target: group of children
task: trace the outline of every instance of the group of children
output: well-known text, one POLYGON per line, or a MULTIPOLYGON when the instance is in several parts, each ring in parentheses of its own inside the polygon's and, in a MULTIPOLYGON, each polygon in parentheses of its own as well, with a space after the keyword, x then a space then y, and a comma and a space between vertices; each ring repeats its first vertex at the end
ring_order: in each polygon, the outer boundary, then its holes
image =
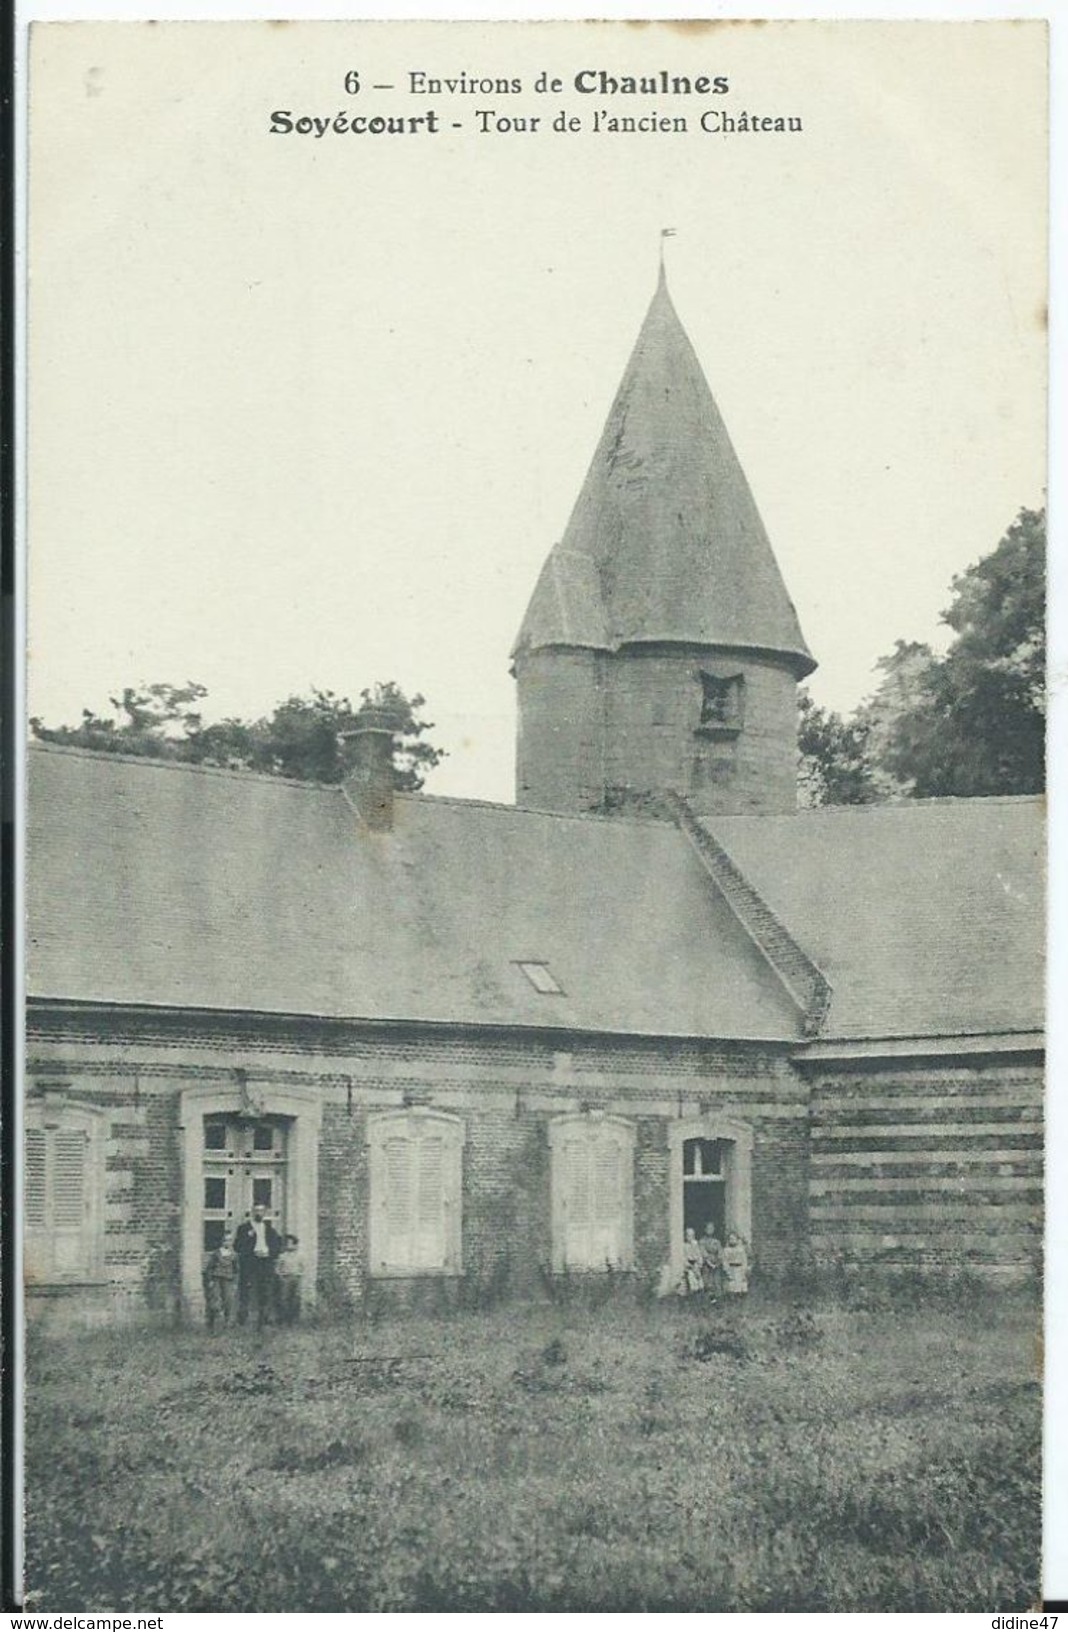
POLYGON ((723 1294, 737 1295, 748 1292, 749 1256, 745 1243, 736 1231, 729 1231, 725 1244, 719 1241, 713 1224, 709 1222, 700 1241, 692 1227, 686 1227, 683 1249, 683 1272, 677 1288, 679 1295, 688 1296, 703 1292, 713 1301, 723 1294))
MULTIPOLYGON (((282 1238, 264 1217, 263 1209, 257 1208, 236 1233, 227 1229, 218 1247, 206 1254, 202 1274, 208 1330, 213 1330, 217 1322, 245 1324, 254 1305, 261 1328, 269 1318, 281 1324, 293 1324, 300 1318, 302 1265, 298 1238, 291 1233, 282 1238)), ((736 1230, 729 1232, 725 1243, 720 1242, 711 1221, 699 1241, 693 1227, 685 1228, 682 1275, 676 1289, 681 1297, 703 1293, 714 1301, 721 1296, 747 1293, 750 1262, 747 1246, 736 1230)))
POLYGON ((205 1255, 202 1273, 207 1328, 212 1331, 217 1324, 245 1324, 254 1306, 260 1328, 270 1319, 279 1324, 295 1324, 300 1318, 303 1265, 297 1236, 289 1233, 284 1238, 267 1225, 267 1254, 257 1253, 255 1225, 244 1224, 236 1233, 227 1228, 219 1245, 205 1255))

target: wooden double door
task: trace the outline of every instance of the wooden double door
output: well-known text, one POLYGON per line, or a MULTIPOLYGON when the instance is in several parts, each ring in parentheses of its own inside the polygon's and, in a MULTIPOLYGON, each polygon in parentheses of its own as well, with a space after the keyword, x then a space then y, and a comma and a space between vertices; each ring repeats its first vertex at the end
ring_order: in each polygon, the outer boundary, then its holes
POLYGON ((275 1229, 283 1235, 286 1229, 287 1153, 287 1120, 283 1118, 255 1118, 229 1115, 212 1115, 204 1118, 203 1191, 203 1248, 209 1252, 219 1245, 227 1231, 233 1232, 256 1206, 263 1206, 275 1229))

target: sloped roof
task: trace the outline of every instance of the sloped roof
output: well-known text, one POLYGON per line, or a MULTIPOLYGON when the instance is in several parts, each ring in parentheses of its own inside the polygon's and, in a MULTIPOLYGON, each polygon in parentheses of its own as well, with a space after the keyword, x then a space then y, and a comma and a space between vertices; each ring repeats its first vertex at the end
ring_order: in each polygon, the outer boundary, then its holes
POLYGON ((789 1039, 800 1035, 800 1013, 715 889, 686 839, 668 824, 562 816, 416 796, 398 798, 391 833, 368 833, 340 790, 239 773, 39 745, 29 755, 27 984, 31 997, 202 1009, 560 1028, 656 1035, 789 1039), (546 962, 564 995, 540 995, 517 966, 519 960, 546 962))
POLYGON ((632 642, 680 642, 780 652, 792 660, 799 676, 815 668, 737 454, 661 277, 564 537, 551 553, 534 592, 514 652, 561 644, 613 649, 632 642))
POLYGON ((840 807, 782 815, 718 818, 708 824, 737 866, 819 966, 832 988, 831 1004, 822 1031, 823 1037, 943 1036, 1041 1030, 1043 1021, 1044 897, 1044 801, 1035 797, 920 801, 865 807, 840 807))

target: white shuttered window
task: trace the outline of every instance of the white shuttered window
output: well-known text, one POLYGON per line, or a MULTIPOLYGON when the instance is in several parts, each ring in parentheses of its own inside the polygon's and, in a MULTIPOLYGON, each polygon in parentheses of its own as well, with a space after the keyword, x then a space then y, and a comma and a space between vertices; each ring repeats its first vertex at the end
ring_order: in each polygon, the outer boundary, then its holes
POLYGON ((375 1275, 457 1274, 461 1272, 462 1158, 464 1132, 462 1123, 454 1117, 422 1108, 372 1117, 369 1122, 370 1180, 370 1268, 375 1275))
POLYGON ((557 1119, 550 1126, 552 1182, 553 1260, 554 1270, 601 1270, 629 1268, 633 1260, 633 1184, 634 1126, 616 1117, 585 1115, 557 1119))
POLYGON ((30 1284, 91 1278, 100 1273, 102 1253, 102 1178, 100 1156, 100 1119, 98 1113, 79 1107, 29 1104, 26 1113, 24 1182, 25 1276, 30 1284))

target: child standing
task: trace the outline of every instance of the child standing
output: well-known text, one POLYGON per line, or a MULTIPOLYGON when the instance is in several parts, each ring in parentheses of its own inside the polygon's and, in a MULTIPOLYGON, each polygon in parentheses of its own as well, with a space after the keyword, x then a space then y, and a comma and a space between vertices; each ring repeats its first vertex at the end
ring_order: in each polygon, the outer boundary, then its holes
POLYGON ((287 1233, 283 1249, 276 1260, 275 1265, 278 1317, 281 1323, 294 1324, 300 1319, 301 1289, 303 1266, 298 1237, 287 1233))
POLYGON ((746 1246, 737 1232, 731 1231, 723 1248, 722 1263, 726 1292, 733 1294, 745 1294, 748 1290, 749 1258, 746 1246))
POLYGON ((677 1289, 681 1296, 688 1296, 701 1291, 702 1285, 702 1253, 693 1228, 687 1226, 683 1246, 683 1273, 677 1289))
POLYGON ((235 1283, 237 1274, 237 1258, 231 1231, 226 1231, 219 1246, 206 1255, 202 1275, 205 1298, 206 1317, 208 1329, 212 1331, 218 1318, 225 1325, 229 1324, 233 1316, 235 1283))
POLYGON ((711 1301, 716 1301, 723 1289, 723 1257, 724 1249, 717 1236, 714 1224, 709 1222, 700 1243, 702 1255, 702 1279, 704 1288, 711 1301))

